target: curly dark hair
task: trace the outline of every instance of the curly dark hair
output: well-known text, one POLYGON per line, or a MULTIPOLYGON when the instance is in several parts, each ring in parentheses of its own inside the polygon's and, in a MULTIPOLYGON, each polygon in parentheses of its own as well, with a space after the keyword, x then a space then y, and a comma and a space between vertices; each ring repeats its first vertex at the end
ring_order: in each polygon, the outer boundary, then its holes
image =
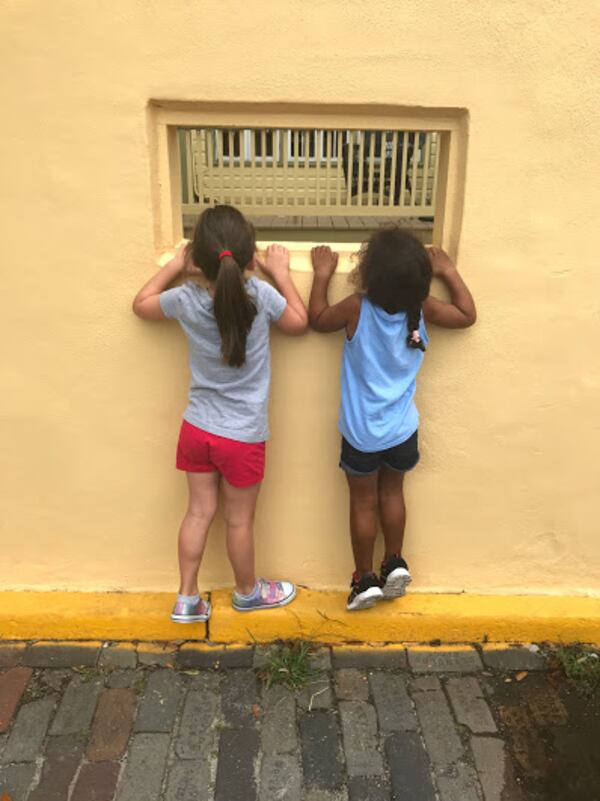
POLYGON ((407 312, 407 346, 425 350, 422 340, 413 333, 418 330, 422 309, 422 304, 429 294, 432 272, 430 260, 425 247, 414 235, 396 225, 379 228, 361 248, 358 265, 354 272, 353 278, 357 290, 365 294, 373 304, 379 306, 391 315, 400 312, 407 312))

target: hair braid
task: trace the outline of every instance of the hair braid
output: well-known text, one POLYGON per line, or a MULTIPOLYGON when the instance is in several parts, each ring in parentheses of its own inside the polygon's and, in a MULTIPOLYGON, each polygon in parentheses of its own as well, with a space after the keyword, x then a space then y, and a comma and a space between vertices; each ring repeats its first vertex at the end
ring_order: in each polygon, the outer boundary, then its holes
POLYGON ((407 323, 408 333, 406 341, 409 348, 418 349, 422 351, 427 350, 419 332, 419 325, 422 311, 420 302, 418 302, 407 309, 407 323))

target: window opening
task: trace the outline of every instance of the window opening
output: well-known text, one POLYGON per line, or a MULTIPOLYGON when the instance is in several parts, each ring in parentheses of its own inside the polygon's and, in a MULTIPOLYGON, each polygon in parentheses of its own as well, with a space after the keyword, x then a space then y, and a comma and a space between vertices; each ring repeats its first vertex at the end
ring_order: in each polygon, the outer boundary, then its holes
POLYGON ((434 130, 304 129, 178 127, 179 156, 181 169, 182 205, 184 233, 189 236, 196 217, 206 207, 221 203, 236 205, 253 221, 261 238, 282 237, 282 231, 288 239, 320 239, 322 229, 335 230, 333 241, 354 241, 365 238, 364 231, 392 221, 411 229, 426 243, 431 243, 436 203, 440 133, 434 130))

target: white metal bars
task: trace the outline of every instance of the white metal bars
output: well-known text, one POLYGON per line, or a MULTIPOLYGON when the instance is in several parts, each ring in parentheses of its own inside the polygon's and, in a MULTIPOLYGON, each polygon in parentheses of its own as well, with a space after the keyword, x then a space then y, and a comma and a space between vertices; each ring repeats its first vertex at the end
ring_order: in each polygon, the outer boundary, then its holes
POLYGON ((387 215, 403 217, 435 216, 439 135, 436 131, 232 128, 181 128, 179 134, 183 214, 194 214, 209 206, 219 203, 234 204, 247 214, 362 217, 387 215))

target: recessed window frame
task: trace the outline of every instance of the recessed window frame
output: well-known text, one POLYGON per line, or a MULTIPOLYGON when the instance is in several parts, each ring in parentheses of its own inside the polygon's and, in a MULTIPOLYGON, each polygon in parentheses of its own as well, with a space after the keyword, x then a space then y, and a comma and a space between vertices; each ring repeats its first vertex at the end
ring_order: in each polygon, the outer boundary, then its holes
MULTIPOLYGON (((456 255, 462 220, 466 171, 466 158, 468 134, 468 112, 461 108, 429 108, 386 105, 314 105, 296 104, 183 102, 153 99, 148 105, 148 127, 155 242, 157 252, 172 247, 182 236, 181 178, 177 129, 182 127, 235 129, 322 128, 358 128, 366 130, 435 131, 439 133, 438 174, 433 232, 433 243, 456 255)), ((299 249, 304 249, 306 243, 298 242, 299 249)))

